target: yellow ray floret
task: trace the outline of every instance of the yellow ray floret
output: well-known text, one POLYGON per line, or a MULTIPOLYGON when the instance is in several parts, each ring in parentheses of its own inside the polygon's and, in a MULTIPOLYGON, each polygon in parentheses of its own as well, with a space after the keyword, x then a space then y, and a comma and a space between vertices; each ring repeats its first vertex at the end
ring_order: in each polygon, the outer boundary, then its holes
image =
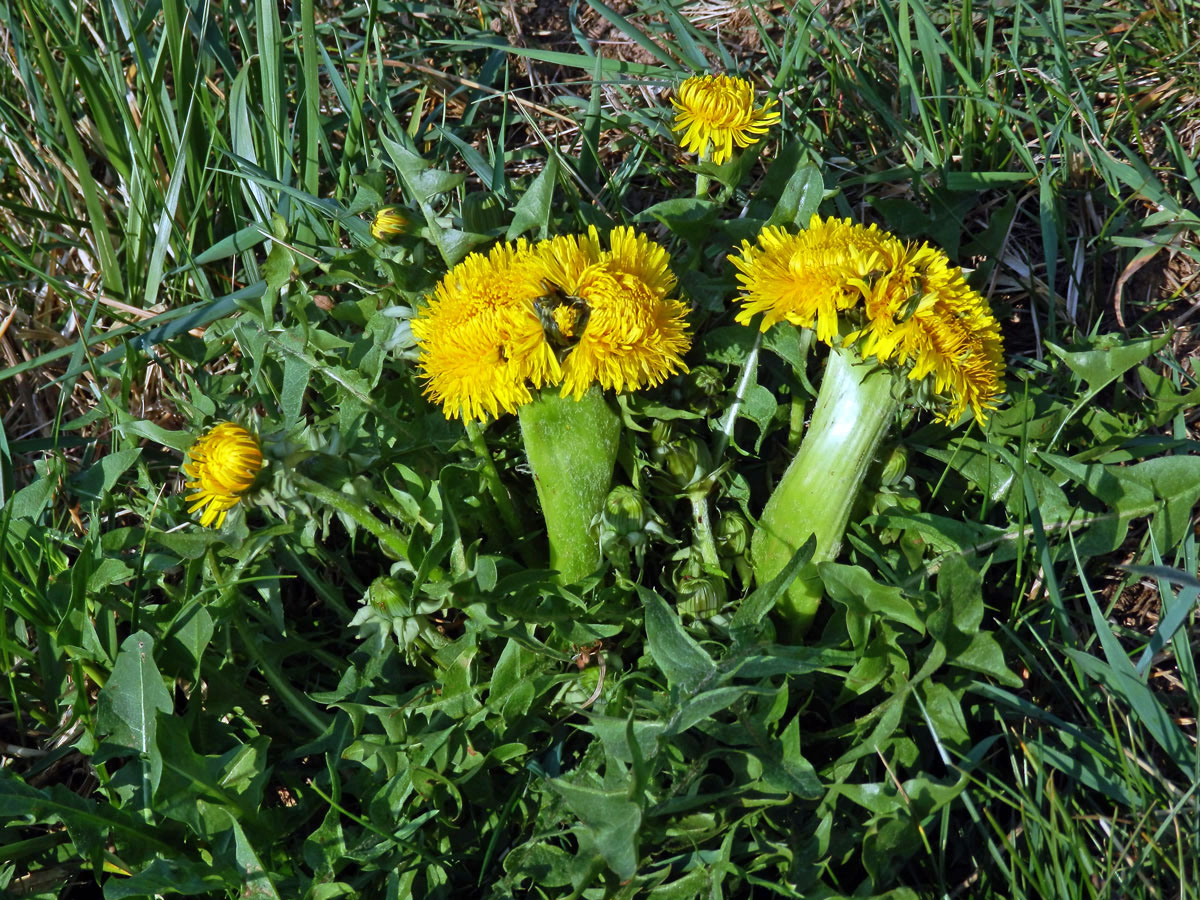
POLYGON ((755 246, 743 241, 740 256, 731 256, 743 289, 737 321, 745 325, 760 312, 762 331, 783 320, 800 327, 814 327, 820 341, 855 345, 863 357, 902 368, 921 396, 935 398, 941 419, 956 420, 967 408, 982 422, 1000 394, 1004 365, 1000 329, 985 299, 967 285, 959 268, 951 266, 945 253, 926 244, 908 244, 881 230, 831 218, 824 221, 814 215, 807 230, 794 235, 775 227, 764 228, 755 246))
POLYGON ((753 85, 748 81, 739 77, 718 74, 690 77, 682 83, 671 101, 676 110, 672 131, 681 132, 680 143, 688 151, 703 155, 708 147, 712 146, 711 160, 719 165, 731 157, 733 146, 745 148, 761 139, 770 126, 780 121, 780 112, 772 110, 775 100, 769 100, 761 107, 755 106, 753 85))
POLYGON ((188 450, 188 460, 182 467, 185 477, 185 489, 191 492, 186 497, 189 514, 203 509, 199 523, 204 526, 221 527, 229 511, 236 506, 251 487, 263 464, 261 448, 257 437, 247 429, 234 423, 221 423, 203 433, 188 450))

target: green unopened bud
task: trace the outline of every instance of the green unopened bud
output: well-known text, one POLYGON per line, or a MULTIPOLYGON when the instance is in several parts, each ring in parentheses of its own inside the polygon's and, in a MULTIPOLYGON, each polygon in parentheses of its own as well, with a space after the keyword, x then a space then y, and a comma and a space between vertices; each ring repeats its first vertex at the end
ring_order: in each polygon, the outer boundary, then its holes
POLYGON ((613 489, 605 499, 602 515, 602 527, 610 529, 617 535, 624 537, 641 531, 650 519, 648 506, 641 496, 633 487, 622 485, 613 489))
POLYGON ((706 576, 686 582, 678 597, 678 605, 681 612, 701 618, 711 618, 724 606, 726 598, 726 586, 724 580, 713 576, 706 576))
POLYGON ((649 504, 636 490, 628 486, 617 486, 606 497, 601 513, 593 523, 593 527, 599 524, 600 542, 602 551, 618 570, 625 574, 629 574, 630 560, 635 556, 640 566, 651 538, 669 540, 664 531, 662 522, 649 504))
POLYGON ((723 513, 717 522, 715 537, 718 549, 722 557, 734 557, 744 555, 749 545, 752 529, 748 521, 742 514, 735 511, 723 513))
POLYGON ((666 447, 671 443, 674 435, 674 426, 670 421, 659 419, 654 422, 651 431, 651 440, 655 454, 664 452, 666 447))
POLYGON ((705 567, 701 550, 693 546, 681 566, 673 573, 672 579, 676 594, 677 606, 681 614, 691 615, 700 618, 709 618, 718 612, 725 603, 727 592, 724 578, 712 573, 705 567))
POLYGON ((721 399, 725 391, 725 385, 720 371, 714 366, 702 365, 692 369, 687 377, 689 389, 687 401, 690 408, 698 412, 710 414, 724 406, 721 399))
POLYGON ((383 576, 375 579, 368 588, 367 595, 367 602, 382 614, 388 617, 403 616, 409 614, 409 606, 403 584, 397 579, 390 576, 383 576))
POLYGON ((908 449, 902 445, 896 444, 886 456, 880 474, 880 483, 885 486, 891 486, 897 484, 906 474, 908 458, 908 449))
POLYGON ((462 203, 462 219, 464 231, 482 234, 487 234, 504 226, 504 205, 499 195, 488 192, 474 192, 466 195, 462 203))
POLYGON ((697 467, 699 460, 699 445, 693 438, 685 438, 671 443, 665 454, 663 461, 663 466, 670 476, 681 486, 690 483, 697 474, 697 467))

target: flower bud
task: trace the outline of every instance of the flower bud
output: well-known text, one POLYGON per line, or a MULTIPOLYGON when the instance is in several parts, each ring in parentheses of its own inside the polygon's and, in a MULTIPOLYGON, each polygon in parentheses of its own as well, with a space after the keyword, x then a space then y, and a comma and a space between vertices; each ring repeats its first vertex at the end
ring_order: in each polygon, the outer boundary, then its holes
POLYGON ((618 536, 625 537, 640 532, 651 518, 651 514, 644 500, 636 490, 630 486, 620 485, 612 490, 605 499, 602 514, 602 527, 610 529, 618 536))
POLYGON ((501 199, 497 194, 489 192, 473 192, 465 196, 462 203, 462 218, 464 231, 486 235, 504 226, 504 207, 501 199))
POLYGON ((651 538, 669 540, 664 532, 661 520, 643 497, 632 487, 622 485, 614 488, 606 498, 602 510, 592 526, 599 525, 601 549, 616 568, 624 574, 629 574, 631 558, 635 558, 640 566, 643 562, 645 553, 651 538))
POLYGON ((880 485, 891 486, 897 484, 904 476, 906 472, 908 459, 908 449, 901 444, 896 444, 887 454, 880 472, 880 485))
POLYGON ((677 606, 681 614, 691 615, 700 618, 709 618, 718 612, 725 603, 727 592, 724 579, 709 572, 704 565, 700 548, 692 547, 682 565, 678 567, 672 575, 672 582, 675 589, 677 606))
POLYGON ((396 206, 387 206, 378 210, 371 226, 371 234, 377 240, 385 242, 396 236, 404 234, 410 229, 411 219, 405 210, 396 206))
POLYGON ((403 616, 409 614, 409 606, 403 584, 396 578, 389 576, 382 576, 375 579, 368 588, 366 598, 369 604, 385 616, 392 617, 403 616))
POLYGON ((710 415, 718 411, 723 407, 722 398, 725 391, 725 385, 720 371, 715 366, 703 365, 692 368, 687 377, 688 393, 687 400, 688 408, 698 412, 710 415))
POLYGON ((745 554, 749 545, 752 529, 748 521, 742 514, 735 511, 722 513, 717 522, 715 538, 720 555, 724 557, 735 557, 745 554))

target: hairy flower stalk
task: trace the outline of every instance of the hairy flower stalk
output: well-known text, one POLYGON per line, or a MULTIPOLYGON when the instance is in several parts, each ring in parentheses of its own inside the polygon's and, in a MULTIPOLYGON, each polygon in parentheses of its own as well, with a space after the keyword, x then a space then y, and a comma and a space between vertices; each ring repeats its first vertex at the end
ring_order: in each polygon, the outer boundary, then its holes
POLYGON ((832 348, 811 421, 797 454, 766 504, 752 541, 753 566, 760 585, 777 575, 811 535, 817 538, 813 559, 794 581, 777 607, 792 638, 802 637, 810 625, 824 593, 817 566, 837 557, 852 506, 884 435, 904 400, 932 408, 941 420, 955 422, 968 408, 980 423, 996 402, 1004 367, 998 325, 983 297, 967 286, 959 269, 952 267, 944 253, 926 245, 907 244, 880 229, 814 216, 806 230, 794 235, 778 228, 764 228, 755 246, 743 241, 740 256, 731 256, 744 290, 737 320, 745 325, 760 312, 762 331, 782 321, 809 330, 832 348))
POLYGON ((564 583, 574 582, 592 573, 600 565, 601 551, 599 536, 593 533, 592 521, 601 510, 610 488, 620 433, 620 419, 609 406, 598 387, 592 387, 578 400, 547 392, 518 410, 524 445, 546 524, 550 547, 550 566, 558 571, 564 583))
POLYGON ((472 254, 448 273, 412 323, 428 395, 442 404, 446 417, 475 421, 513 411, 519 414, 526 451, 547 525, 551 563, 565 583, 580 579, 600 566, 600 542, 592 527, 611 485, 620 423, 601 391, 637 390, 660 383, 671 373, 686 370, 681 358, 690 345, 684 303, 668 298, 675 286, 664 248, 627 228, 615 228, 608 236, 606 250, 595 228, 586 235, 561 236, 532 246, 524 242, 497 246, 486 256, 472 254))

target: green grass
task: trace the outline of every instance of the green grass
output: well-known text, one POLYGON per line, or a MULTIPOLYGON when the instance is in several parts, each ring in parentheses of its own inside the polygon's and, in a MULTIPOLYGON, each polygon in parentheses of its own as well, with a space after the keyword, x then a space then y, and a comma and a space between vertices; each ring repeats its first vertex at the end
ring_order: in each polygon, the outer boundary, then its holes
POLYGON ((19 897, 838 897, 1200 897, 1195 619, 1200 458, 1195 294, 1200 223, 1195 5, 868 3, 582 4, 144 5, 0 2, 0 599, 0 895, 19 897), (868 482, 815 628, 800 646, 777 642, 769 588, 753 593, 742 538, 796 446, 820 378, 821 354, 779 327, 758 348, 731 315, 736 283, 724 256, 767 221, 795 228, 819 210, 943 246, 1001 318, 1009 367, 1005 399, 983 429, 907 417, 884 450, 901 466, 868 482), (515 416, 467 431, 423 397, 405 320, 450 265, 499 239, 531 238, 633 223, 669 248, 696 338, 688 375, 626 398, 617 482, 633 486, 658 519, 644 547, 610 546, 615 568, 569 588, 556 584, 515 416), (674 145, 665 90, 704 66, 751 73, 781 101, 783 124, 727 166, 703 168, 713 193, 696 201, 697 166, 674 145), (271 459, 261 491, 217 533, 189 519, 178 468, 196 433, 221 419, 255 426, 271 459), (704 570, 679 458, 719 473, 705 501, 716 522, 722 577, 704 570), (409 211, 416 231, 388 245, 370 238, 370 216, 392 202, 409 211), (705 577, 729 600, 714 619, 679 616, 705 577), (746 373, 732 433, 722 432, 746 373))

